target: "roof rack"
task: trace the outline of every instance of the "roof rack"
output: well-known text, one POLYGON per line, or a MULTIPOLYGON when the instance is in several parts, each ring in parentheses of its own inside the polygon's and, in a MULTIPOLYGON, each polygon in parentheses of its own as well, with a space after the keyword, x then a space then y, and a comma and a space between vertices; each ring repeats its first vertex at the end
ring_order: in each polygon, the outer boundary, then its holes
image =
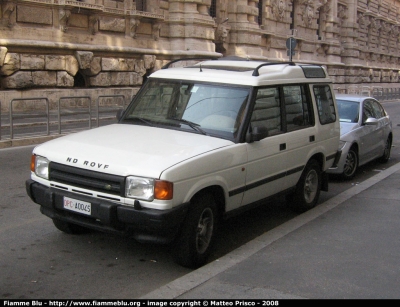
POLYGON ((288 62, 274 62, 264 63, 255 68, 253 72, 252 76, 259 76, 259 70, 261 67, 268 66, 284 64, 288 64, 292 66, 293 66, 297 65, 293 62, 292 61, 288 62))
POLYGON ((170 66, 171 65, 178 62, 183 61, 200 60, 216 60, 219 58, 211 57, 202 57, 200 58, 183 58, 174 60, 168 63, 161 68, 162 69, 168 69, 170 66))

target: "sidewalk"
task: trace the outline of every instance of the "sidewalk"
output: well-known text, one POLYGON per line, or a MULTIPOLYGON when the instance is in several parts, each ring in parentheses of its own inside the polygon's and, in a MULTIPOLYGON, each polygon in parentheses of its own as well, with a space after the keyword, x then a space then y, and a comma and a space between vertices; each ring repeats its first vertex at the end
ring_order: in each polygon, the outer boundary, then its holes
POLYGON ((140 298, 143 299, 303 299, 400 299, 400 163, 399 163, 327 201, 266 233, 228 254, 140 298))

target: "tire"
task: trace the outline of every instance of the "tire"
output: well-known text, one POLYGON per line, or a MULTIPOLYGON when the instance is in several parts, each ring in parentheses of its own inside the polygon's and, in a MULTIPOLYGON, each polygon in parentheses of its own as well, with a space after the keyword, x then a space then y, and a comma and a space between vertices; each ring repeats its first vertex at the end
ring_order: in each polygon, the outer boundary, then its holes
POLYGON ((197 268, 205 264, 209 255, 211 250, 217 223, 217 210, 215 201, 212 195, 208 193, 195 196, 191 203, 192 208, 189 211, 175 245, 174 254, 175 262, 182 266, 190 268, 197 268))
POLYGON ((322 177, 319 163, 315 160, 310 160, 304 169, 294 192, 289 199, 289 207, 294 211, 298 213, 302 213, 315 207, 318 201, 321 188, 322 177))
POLYGON ((358 154, 356 148, 352 146, 347 154, 342 176, 344 179, 348 180, 354 177, 358 167, 358 154))
POLYGON ((389 136, 387 140, 386 140, 384 152, 382 156, 380 158, 380 162, 385 163, 390 159, 391 151, 392 142, 390 137, 389 136))
POLYGON ((84 227, 70 223, 56 219, 53 219, 53 223, 57 229, 63 232, 68 234, 72 234, 77 235, 86 233, 90 232, 90 230, 84 227))

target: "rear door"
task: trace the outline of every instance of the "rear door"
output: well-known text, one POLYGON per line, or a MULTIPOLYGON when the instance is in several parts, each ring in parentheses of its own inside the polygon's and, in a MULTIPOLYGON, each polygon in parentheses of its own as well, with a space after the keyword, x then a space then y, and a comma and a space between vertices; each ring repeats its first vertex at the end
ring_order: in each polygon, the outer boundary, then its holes
POLYGON ((284 122, 286 126, 287 175, 286 184, 288 187, 292 187, 296 185, 306 164, 316 145, 318 138, 318 131, 315 125, 315 123, 311 99, 308 84, 301 84, 297 85, 286 85, 282 87, 283 100, 285 113, 284 122))

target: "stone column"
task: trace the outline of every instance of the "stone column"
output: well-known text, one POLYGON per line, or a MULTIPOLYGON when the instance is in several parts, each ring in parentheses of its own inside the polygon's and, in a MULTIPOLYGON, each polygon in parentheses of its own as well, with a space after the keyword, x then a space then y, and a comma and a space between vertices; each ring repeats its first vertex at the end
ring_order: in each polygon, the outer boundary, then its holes
POLYGON ((228 14, 230 30, 229 54, 234 54, 243 57, 258 57, 262 56, 261 41, 261 30, 257 22, 258 12, 258 4, 259 0, 240 0, 236 1, 229 1, 228 8, 228 14))
POLYGON ((215 46, 213 42, 214 38, 214 32, 215 22, 209 14, 209 8, 211 4, 211 0, 169 0, 169 16, 168 20, 169 24, 169 33, 171 48, 173 50, 182 50, 195 52, 210 51, 215 51, 215 46))
POLYGON ((338 5, 339 10, 338 14, 340 19, 341 31, 340 29, 341 39, 341 43, 343 48, 342 57, 342 62, 346 64, 354 65, 360 63, 359 56, 359 51, 357 42, 358 34, 357 11, 357 0, 348 0, 347 6, 339 4, 338 5))

